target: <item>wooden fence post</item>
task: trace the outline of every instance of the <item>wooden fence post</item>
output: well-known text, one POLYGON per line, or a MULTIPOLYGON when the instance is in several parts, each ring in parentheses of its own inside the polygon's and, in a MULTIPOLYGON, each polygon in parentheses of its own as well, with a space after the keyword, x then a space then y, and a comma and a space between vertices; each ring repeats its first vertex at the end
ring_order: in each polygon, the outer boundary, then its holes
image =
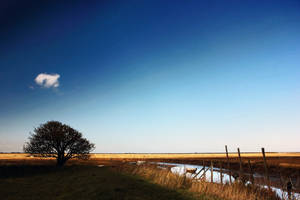
POLYGON ((292 189, 293 187, 292 182, 290 177, 288 182, 287 183, 287 187, 286 185, 288 196, 288 200, 292 200, 292 189))
POLYGON ((239 164, 240 164, 239 177, 240 181, 244 180, 243 179, 243 170, 242 161, 240 153, 240 149, 238 147, 237 151, 238 149, 239 164))
POLYGON ((296 186, 298 188, 300 188, 300 171, 298 171, 297 179, 296 186))
POLYGON ((263 157, 265 172, 265 178, 267 182, 268 188, 271 189, 270 186, 270 182, 268 170, 266 159, 265 154, 265 149, 263 148, 261 148, 263 157))
POLYGON ((231 172, 229 160, 229 157, 228 152, 227 145, 225 145, 226 154, 227 160, 227 168, 229 171, 229 176, 230 180, 229 178, 230 182, 230 185, 232 183, 232 179, 231 175, 232 177, 231 172))
POLYGON ((253 171, 250 160, 248 160, 248 164, 250 173, 250 181, 254 186, 254 180, 253 171))
POLYGON ((206 182, 206 172, 210 169, 208 165, 207 169, 204 162, 203 173, 204 174, 200 175, 200 179, 201 178, 203 177, 205 180, 206 182))
POLYGON ((211 161, 211 181, 213 184, 213 161, 211 161))
POLYGON ((202 177, 203 175, 205 182, 206 180, 206 173, 205 166, 206 168, 205 163, 205 161, 203 159, 203 165, 204 169, 203 173, 202 177))
POLYGON ((280 182, 282 193, 282 194, 281 198, 284 199, 284 193, 285 187, 284 180, 282 176, 281 169, 279 171, 280 178, 280 182))
POLYGON ((223 183, 223 179, 222 166, 222 161, 220 161, 220 181, 222 185, 223 183))

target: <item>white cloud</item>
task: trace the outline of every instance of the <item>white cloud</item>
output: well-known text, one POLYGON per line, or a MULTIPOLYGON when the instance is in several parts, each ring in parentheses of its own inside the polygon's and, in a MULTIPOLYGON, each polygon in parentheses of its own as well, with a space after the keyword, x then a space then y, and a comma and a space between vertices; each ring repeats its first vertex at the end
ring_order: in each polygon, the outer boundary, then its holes
POLYGON ((59 85, 59 81, 57 80, 61 77, 60 76, 59 74, 51 74, 41 73, 35 78, 35 82, 42 87, 47 88, 52 88, 50 87, 57 88, 59 85))

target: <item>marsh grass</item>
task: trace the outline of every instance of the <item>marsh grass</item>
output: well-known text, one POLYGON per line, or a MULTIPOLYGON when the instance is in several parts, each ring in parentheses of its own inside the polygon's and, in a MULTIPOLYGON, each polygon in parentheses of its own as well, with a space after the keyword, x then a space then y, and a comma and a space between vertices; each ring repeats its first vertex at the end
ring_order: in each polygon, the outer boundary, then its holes
POLYGON ((185 189, 190 192, 194 193, 197 196, 208 196, 215 197, 220 199, 241 200, 278 200, 280 199, 275 192, 268 190, 258 186, 250 185, 246 186, 242 184, 238 183, 231 184, 225 184, 211 183, 204 180, 193 180, 183 175, 175 174, 169 170, 156 168, 158 167, 154 165, 131 166, 133 165, 125 165, 118 167, 119 170, 127 173, 143 177, 149 180, 154 183, 164 186, 168 188, 177 189, 185 189))

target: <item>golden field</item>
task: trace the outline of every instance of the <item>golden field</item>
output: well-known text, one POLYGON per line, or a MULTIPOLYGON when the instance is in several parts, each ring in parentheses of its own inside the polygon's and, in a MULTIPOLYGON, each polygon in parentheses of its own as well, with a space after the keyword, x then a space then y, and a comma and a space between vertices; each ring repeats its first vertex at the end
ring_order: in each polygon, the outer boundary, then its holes
MULTIPOLYGON (((187 159, 211 159, 226 158, 226 154, 224 153, 194 153, 188 154, 190 153, 175 154, 177 153, 154 154, 148 153, 150 154, 91 154, 91 158, 108 159, 112 158, 113 159, 187 159)), ((300 153, 266 153, 266 157, 299 157, 300 159, 300 153)), ((262 153, 258 152, 260 153, 241 153, 241 157, 254 158, 262 157, 262 153)), ((235 153, 229 153, 229 157, 232 158, 237 158, 239 154, 235 153)))
MULTIPOLYGON (((225 153, 209 153, 177 154, 173 153, 159 154, 145 154, 123 153, 115 154, 91 154, 89 160, 82 160, 72 159, 65 165, 102 165, 114 167, 122 166, 128 162, 141 160, 157 162, 164 162, 175 163, 190 164, 210 166, 213 162, 213 166, 226 168, 231 170, 234 173, 238 173, 240 169, 240 165, 237 153, 230 153, 229 158, 230 166, 228 167, 225 153)), ((300 179, 300 153, 289 153, 285 152, 281 153, 272 153, 266 153, 266 157, 269 174, 275 177, 290 177, 296 180, 300 179)), ((35 157, 29 154, 19 153, 0 153, 0 166, 6 166, 13 165, 11 166, 22 165, 26 166, 43 165, 55 165, 57 161, 53 158, 43 158, 35 157)), ((241 153, 242 161, 242 168, 245 173, 252 173, 248 165, 251 163, 252 169, 255 173, 264 174, 265 172, 264 164, 261 152, 256 153, 241 153)))
MULTIPOLYGON (((146 154, 122 153, 101 154, 103 153, 99 154, 91 154, 90 161, 98 162, 110 160, 126 161, 137 160, 150 160, 171 162, 190 163, 198 163, 204 160, 211 160, 218 161, 218 160, 226 162, 226 153, 192 153, 190 154, 186 153, 178 154, 174 153, 150 154, 152 153, 146 154)), ((300 168, 300 153, 266 153, 266 157, 269 164, 273 165, 278 165, 284 167, 300 168)), ((0 153, 0 162, 4 163, 7 161, 38 161, 55 160, 52 158, 42 158, 34 157, 29 154, 21 153, 0 153)), ((256 153, 241 153, 242 161, 246 163, 249 159, 252 163, 261 162, 262 160, 262 153, 258 152, 256 153)), ((230 153, 229 156, 230 162, 234 163, 238 162, 238 153, 230 153)))
MULTIPOLYGON (((89 154, 91 155, 91 159, 219 159, 226 158, 226 154, 224 153, 169 153, 144 153, 146 154, 140 153, 142 154, 136 153, 107 153, 109 154, 103 153, 97 153, 95 154, 89 154)), ((0 153, 0 159, 35 159, 37 158, 31 156, 30 154, 20 153, 0 153)), ((271 158, 278 158, 282 157, 287 158, 292 157, 296 157, 300 158, 300 152, 294 153, 283 152, 285 153, 278 152, 280 153, 266 153, 266 157, 271 158)), ((259 153, 241 153, 241 157, 244 158, 258 158, 262 157, 262 153, 258 152, 259 153)), ((239 154, 235 153, 229 153, 229 158, 237 158, 239 154)))
MULTIPOLYGON (((209 165, 212 160, 217 167, 221 162, 226 169, 226 163, 227 161, 225 153, 190 153, 192 154, 184 153, 180 154, 172 153, 151 154, 125 153, 117 153, 105 154, 100 153, 98 154, 92 154, 89 160, 80 161, 75 159, 68 161, 67 165, 82 163, 80 164, 97 165, 102 164, 107 165, 131 161, 145 160, 163 162, 201 165, 202 164, 209 165)), ((294 173, 295 170, 300 171, 300 153, 286 153, 288 152, 272 153, 268 152, 266 156, 267 163, 269 167, 269 172, 272 174, 276 174, 280 171, 287 174, 294 173)), ((51 164, 55 164, 55 158, 44 158, 34 157, 29 154, 21 153, 0 153, 0 165, 19 164, 33 165, 40 164, 44 165, 51 164)), ((241 153, 243 167, 247 172, 248 168, 248 162, 249 160, 256 172, 264 172, 264 168, 262 155, 261 151, 256 153, 241 153)), ((240 165, 239 164, 238 153, 229 153, 229 159, 231 170, 238 170, 240 165)))
MULTIPOLYGON (((199 182, 195 183, 172 173, 166 170, 160 170, 156 168, 149 168, 138 167, 134 165, 127 165, 128 161, 146 160, 155 161, 180 163, 189 164, 200 164, 205 163, 206 166, 210 166, 212 160, 216 168, 220 165, 226 168, 226 154, 222 153, 184 154, 174 154, 171 153, 167 154, 92 154, 89 160, 84 161, 73 159, 67 162, 68 167, 79 169, 87 169, 87 173, 92 173, 97 174, 99 170, 106 169, 114 169, 123 173, 128 173, 132 175, 137 175, 137 177, 142 177, 151 182, 160 185, 169 189, 178 190, 186 187, 186 191, 196 195, 200 195, 219 197, 216 199, 258 199, 255 197, 259 196, 259 199, 277 199, 276 197, 272 198, 275 195, 263 190, 258 190, 257 187, 242 187, 238 184, 228 185, 216 184, 205 182, 199 182), (108 168, 92 168, 98 165, 103 165, 108 168)), ((300 173, 300 153, 266 153, 267 161, 270 175, 278 177, 290 177, 298 181, 300 173)), ((13 169, 20 169, 20 174, 24 174, 23 168, 39 168, 53 166, 57 163, 54 158, 44 158, 34 157, 30 154, 18 153, 0 153, 0 165, 3 169, 11 167, 13 169)), ((264 174, 265 171, 262 159, 262 153, 258 152, 256 153, 241 153, 244 172, 249 173, 248 164, 249 160, 255 173, 264 174)), ((240 167, 237 153, 229 153, 230 163, 230 171, 237 172, 240 167)), ((37 184, 40 185, 47 183, 49 179, 47 175, 41 175, 41 180, 45 176, 47 181, 37 184)), ((272 185, 280 188, 277 182, 271 182, 272 185)), ((18 187, 22 188, 28 183, 25 182, 18 187)), ((119 173, 116 177, 122 176, 119 173)), ((88 182, 82 185, 89 185, 88 182)), ((77 171, 71 177, 77 174, 77 171)), ((69 180, 66 180, 69 186, 69 180)), ((109 179, 105 176, 105 180, 109 179)), ((84 181, 81 177, 80 181, 84 181)), ((295 191, 299 191, 298 187, 295 191)), ((88 181, 91 177, 86 179, 88 181)), ((104 172, 106 175, 108 172, 104 172)), ((100 189, 98 187, 96 191, 100 189)), ((96 181, 99 182, 98 178, 96 181)))

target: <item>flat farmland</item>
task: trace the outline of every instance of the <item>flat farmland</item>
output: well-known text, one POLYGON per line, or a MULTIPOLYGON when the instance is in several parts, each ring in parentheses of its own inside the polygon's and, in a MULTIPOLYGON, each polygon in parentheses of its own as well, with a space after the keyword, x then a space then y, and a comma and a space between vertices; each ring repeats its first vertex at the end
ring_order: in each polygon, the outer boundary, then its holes
MULTIPOLYGON (((227 162, 226 153, 205 153, 177 154, 167 153, 165 154, 92 154, 90 159, 101 160, 108 160, 106 159, 115 160, 129 161, 142 160, 149 160, 167 162, 174 162, 196 164, 203 164, 200 162, 209 160, 227 162)), ((300 168, 300 153, 289 153, 283 152, 285 153, 266 153, 267 161, 269 165, 276 165, 284 167, 300 168)), ((258 152, 253 153, 241 153, 242 162, 248 162, 249 159, 253 163, 259 163, 263 161, 262 153, 258 152)), ((235 163, 239 162, 237 153, 229 153, 229 163, 235 163)))
MULTIPOLYGON (((93 153, 89 155, 91 155, 91 159, 222 159, 226 158, 226 153, 93 153)), ((271 158, 300 158, 300 152, 266 152, 266 157, 271 158)), ((37 159, 29 154, 23 153, 0 153, 0 159, 37 159)), ((255 152, 245 153, 241 152, 241 158, 262 158, 262 152, 255 152)), ((238 158, 238 153, 229 153, 229 158, 238 158)))
MULTIPOLYGON (((148 160, 152 161, 173 162, 183 163, 190 164, 202 164, 202 162, 212 161, 216 161, 227 162, 226 155, 225 153, 149 153, 145 154, 139 153, 95 153, 91 155, 89 162, 93 162, 116 161, 127 161, 148 160)), ((268 165, 272 166, 276 166, 292 168, 300 168, 300 152, 294 152, 290 153, 286 152, 266 152, 266 157, 268 165)), ((0 163, 11 162, 51 162, 55 161, 54 159, 44 158, 40 158, 32 156, 28 154, 22 153, 0 153, 0 163)), ((257 163, 261 163, 263 160, 261 152, 253 152, 249 153, 241 153, 242 163, 248 163, 248 159, 253 164, 257 163)), ((233 164, 239 162, 238 155, 237 153, 229 153, 229 162, 233 164)))
MULTIPOLYGON (((66 165, 102 165, 115 167, 123 164, 127 162, 140 161, 160 162, 173 163, 187 164, 200 165, 208 167, 212 165, 218 168, 228 169, 233 173, 239 173, 241 165, 244 173, 250 174, 252 173, 264 175, 266 173, 262 153, 258 152, 252 152, 250 153, 241 153, 241 159, 242 163, 239 162, 239 158, 237 153, 229 153, 229 166, 227 162, 227 158, 225 153, 197 153, 187 154, 164 153, 159 154, 155 153, 151 154, 127 153, 113 153, 103 154, 101 153, 91 154, 90 159, 86 160, 81 160, 73 159, 68 161, 66 165), (248 166, 250 162, 251 167, 248 166)), ((291 179, 299 186, 300 178, 300 153, 291 153, 283 152, 285 153, 266 152, 266 159, 268 171, 270 176, 276 179, 291 179)), ((29 154, 19 153, 0 153, 0 165, 55 165, 57 161, 53 158, 43 158, 35 157, 29 154)))
MULTIPOLYGON (((152 186, 147 184, 137 188, 141 181, 135 177, 126 177, 116 172, 126 166, 130 166, 134 167, 136 165, 126 165, 127 162, 145 160, 143 161, 178 163, 186 164, 205 165, 208 169, 212 162, 215 167, 220 167, 227 168, 227 161, 226 154, 222 153, 213 153, 173 154, 174 153, 163 154, 92 154, 89 160, 82 161, 74 159, 67 162, 67 167, 60 170, 52 167, 57 163, 55 159, 43 158, 35 157, 29 154, 19 153, 0 153, 0 177, 2 177, 2 195, 8 197, 14 194, 14 199, 25 199, 24 196, 28 199, 39 199, 39 194, 45 194, 50 197, 54 190, 58 198, 68 193, 68 199, 73 199, 83 194, 90 199, 108 194, 107 199, 112 199, 111 196, 129 195, 132 200, 132 196, 145 195, 140 199, 147 199, 144 196, 150 196, 154 193, 160 194, 160 192, 152 192, 164 190, 163 193, 167 192, 166 199, 195 199, 190 194, 183 190, 166 190, 152 186), (79 179, 81 185, 88 186, 78 192, 76 188, 81 188, 76 185, 79 179), (15 191, 14 187, 16 183, 19 188, 27 187, 28 190, 15 191), (61 182, 60 187, 56 187, 58 179, 61 182), (35 190, 29 188, 37 188, 37 184, 41 190, 35 190), (107 180, 111 180, 110 175, 114 179, 107 184, 107 180), (100 168, 94 165, 105 165, 100 168), (103 189, 102 182, 107 188, 103 189), (128 182, 123 184, 124 180, 128 182), (48 190, 42 188, 51 188, 48 190), (142 194, 138 193, 143 190, 142 194)), ((294 191, 299 192, 298 184, 300 175, 300 153, 266 153, 266 157, 270 176, 271 178, 270 185, 280 189, 281 183, 277 181, 281 179, 285 181, 287 177, 295 183, 294 191)), ((242 165, 244 173, 250 173, 248 166, 249 162, 251 162, 254 173, 265 174, 262 153, 241 153, 242 165)), ((240 165, 237 153, 229 153, 230 170, 233 174, 239 171, 240 165)), ((209 195, 202 199, 220 199, 218 198, 211 198, 209 195)), ((255 183, 262 183, 257 178, 255 183)))
MULTIPOLYGON (((211 159, 226 158, 226 154, 224 153, 145 153, 147 154, 139 153, 115 153, 107 154, 98 153, 94 154, 91 154, 91 158, 106 159, 111 159, 109 158, 118 159, 211 159)), ((290 157, 290 158, 299 157, 300 159, 300 152, 291 152, 293 153, 286 152, 280 153, 282 152, 266 152, 266 157, 273 158, 277 158, 290 157)), ((262 153, 260 152, 241 153, 241 157, 252 158, 258 158, 262 157, 262 153)), ((238 158, 238 153, 229 153, 229 157, 232 158, 238 158)))

